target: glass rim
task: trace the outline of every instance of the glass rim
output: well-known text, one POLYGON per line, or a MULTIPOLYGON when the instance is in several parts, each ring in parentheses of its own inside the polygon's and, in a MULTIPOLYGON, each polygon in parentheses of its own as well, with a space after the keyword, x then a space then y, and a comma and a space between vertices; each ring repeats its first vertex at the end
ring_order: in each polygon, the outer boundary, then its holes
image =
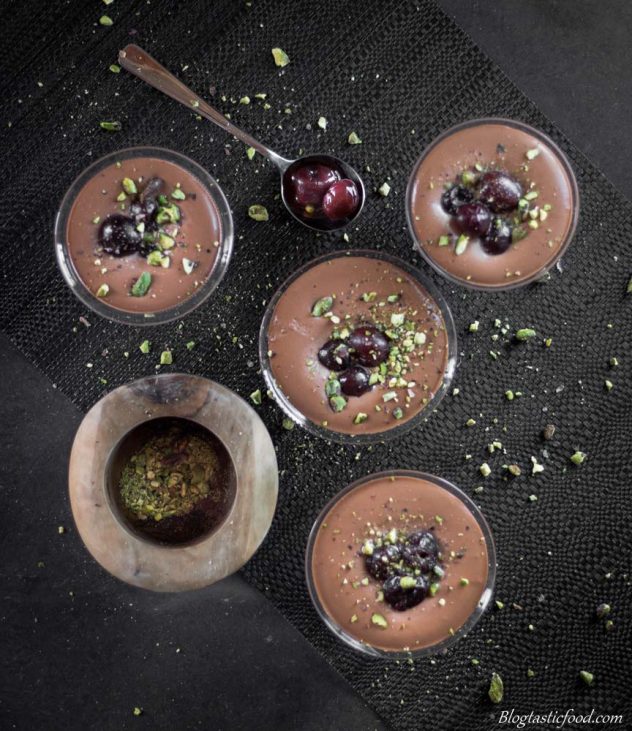
POLYGON ((144 145, 125 148, 108 153, 93 162, 76 176, 65 193, 55 216, 54 231, 54 245, 57 264, 68 287, 81 302, 98 315, 115 322, 136 326, 147 326, 164 324, 183 317, 204 303, 223 279, 231 259, 234 239, 234 225, 229 203, 222 189, 213 176, 198 163, 182 153, 164 147, 144 145), (158 158, 179 165, 196 178, 209 194, 217 209, 221 227, 221 237, 220 246, 213 267, 206 279, 191 296, 176 305, 152 313, 134 312, 113 307, 95 296, 80 278, 68 251, 66 232, 70 212, 77 195, 82 188, 97 172, 113 162, 149 156, 158 158))
POLYGON ((341 641, 356 651, 371 657, 385 659, 419 658, 442 653, 470 632, 488 609, 494 593, 497 569, 497 557, 495 543, 491 529, 481 510, 466 493, 447 479, 422 471, 402 469, 391 469, 367 475, 352 482, 333 496, 320 511, 310 531, 305 556, 305 573, 307 586, 310 598, 320 618, 330 631, 341 641), (329 513, 342 497, 370 482, 391 477, 405 477, 428 481, 444 489, 457 498, 466 506, 478 524, 485 539, 488 558, 488 569, 487 580, 478 602, 465 622, 455 632, 439 642, 423 648, 404 650, 386 650, 372 646, 355 638, 331 618, 320 601, 314 583, 312 566, 313 550, 318 530, 329 513))
POLYGON ((259 358, 262 372, 267 389, 271 392, 276 402, 292 421, 314 435, 333 442, 350 445, 366 445, 389 441, 413 429, 429 416, 437 407, 445 395, 454 377, 458 355, 456 329, 450 308, 446 300, 439 290, 421 270, 396 256, 375 249, 343 249, 321 255, 304 264, 287 277, 277 289, 267 306, 261 324, 259 335, 259 358), (267 331, 278 302, 290 285, 313 267, 331 260, 350 256, 368 257, 383 260, 403 270, 422 286, 439 307, 445 326, 448 344, 448 359, 444 370, 442 382, 433 397, 419 412, 406 421, 383 431, 356 435, 337 431, 318 424, 302 414, 285 395, 277 383, 272 371, 268 349, 267 331))
POLYGON ((475 291, 500 292, 520 288, 539 280, 557 264, 566 252, 575 236, 579 220, 580 208, 580 194, 576 176, 567 156, 557 144, 544 132, 520 120, 500 117, 483 117, 460 122, 444 130, 425 147, 415 163, 407 184, 405 199, 405 207, 408 229, 416 249, 430 266, 450 282, 475 291), (445 139, 460 130, 475 126, 489 124, 499 124, 514 127, 528 133, 549 147, 560 161, 569 181, 573 208, 572 219, 564 240, 557 253, 550 261, 528 277, 522 280, 507 282, 500 285, 478 284, 455 276, 437 263, 427 252, 420 242, 414 227, 412 216, 412 194, 417 174, 422 164, 432 149, 445 139))

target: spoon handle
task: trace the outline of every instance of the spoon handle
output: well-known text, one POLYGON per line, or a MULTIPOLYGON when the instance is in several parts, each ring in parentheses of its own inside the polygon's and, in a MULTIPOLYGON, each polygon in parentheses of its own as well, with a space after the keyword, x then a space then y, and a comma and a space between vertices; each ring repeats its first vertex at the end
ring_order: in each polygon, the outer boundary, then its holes
POLYGON ((233 124, 221 113, 212 107, 184 84, 143 49, 133 43, 119 51, 119 62, 122 67, 148 84, 179 102, 194 112, 215 123, 224 130, 255 150, 275 164, 283 172, 291 162, 279 155, 233 124))

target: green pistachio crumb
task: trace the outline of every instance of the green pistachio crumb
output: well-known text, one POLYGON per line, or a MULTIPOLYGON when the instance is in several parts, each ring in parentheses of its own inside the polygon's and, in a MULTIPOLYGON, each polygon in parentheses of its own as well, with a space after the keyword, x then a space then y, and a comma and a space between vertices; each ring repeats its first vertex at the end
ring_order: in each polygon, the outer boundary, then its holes
POLYGON ((129 178, 130 177, 126 177, 122 180, 121 184, 125 192, 130 195, 134 195, 138 193, 137 187, 133 179, 129 178))
POLYGON ((404 576, 400 578, 400 587, 403 589, 410 589, 415 588, 417 582, 415 578, 411 576, 404 576))
POLYGON ((139 707, 134 707, 133 711, 133 715, 135 716, 139 716, 142 715, 143 712, 141 708, 139 707))
POLYGON ((290 431, 294 429, 295 425, 294 421, 291 419, 287 417, 285 417, 282 421, 282 426, 285 430, 290 431))
POLYGON ((121 122, 117 121, 100 121, 100 127, 107 131, 119 131, 123 128, 121 122))
POLYGON ((521 470, 519 466, 515 464, 512 464, 507 466, 507 470, 512 476, 516 477, 521 475, 521 470))
POLYGON ((366 413, 360 412, 359 412, 355 417, 353 421, 354 424, 361 424, 368 420, 368 416, 366 413))
POLYGON ((441 246, 448 246, 450 242, 450 238, 449 235, 441 235, 438 240, 438 245, 441 246))
POLYGON ((121 69, 122 68, 118 65, 116 64, 112 64, 109 66, 109 70, 113 73, 120 73, 121 69))
POLYGON ((262 402, 262 394, 260 389, 256 390, 250 394, 250 398, 252 402, 256 405, 260 405, 262 402))
POLYGON ((246 152, 246 154, 249 160, 253 160, 256 154, 256 151, 254 147, 247 147, 246 152))
POLYGON ((607 379, 604 381, 604 385, 607 391, 609 391, 613 389, 614 388, 614 384, 608 379, 607 379))
POLYGON ((324 116, 320 116, 317 122, 317 126, 322 130, 326 130, 328 122, 326 118, 324 116))
POLYGON ((479 329, 479 321, 477 320, 469 324, 469 332, 477 332, 479 329))
POLYGON ((251 101, 249 96, 244 96, 240 98, 239 103, 239 104, 244 105, 249 105, 251 101))
POLYGON ((279 67, 284 67, 289 64, 290 60, 286 52, 280 48, 276 47, 277 48, 272 48, 272 53, 275 64, 279 67))
POLYGON ((384 616, 378 613, 373 613, 371 617, 371 622, 376 625, 382 628, 386 628, 389 626, 387 621, 384 616))
POLYGON ((391 189, 390 185, 386 182, 384 182, 378 189, 378 193, 383 197, 387 197, 389 194, 391 189))
POLYGON ((496 600, 495 602, 496 608, 500 610, 504 609, 504 605, 505 606, 503 602, 499 600, 496 600))
POLYGON ((598 618, 603 618, 610 614, 611 610, 611 605, 603 603, 598 606, 596 610, 596 614, 598 618))
POLYGON ((463 577, 459 579, 459 584, 464 587, 468 585, 469 585, 469 579, 463 577))
POLYGON ((505 392, 505 396, 507 400, 512 401, 514 400, 515 396, 514 392, 512 390, 508 390, 505 392))
POLYGON ((627 284, 626 293, 628 294, 632 294, 632 277, 631 277, 627 284))
POLYGON ((394 409, 392 413, 394 418, 398 420, 402 419, 403 417, 403 410, 399 407, 398 407, 394 409))
POLYGON ((534 670, 530 669, 527 669, 527 673, 526 673, 528 678, 532 678, 535 677, 535 673, 534 670))
POLYGON ((331 407, 333 411, 337 413, 342 411, 346 407, 347 403, 346 399, 339 395, 334 395, 329 398, 329 402, 331 407))
POLYGON ((525 154, 526 158, 530 161, 534 160, 535 158, 539 156, 540 152, 540 148, 532 148, 534 149, 529 149, 525 154))
POLYGON ((134 283, 131 289, 132 296, 138 297, 145 296, 150 287, 152 282, 152 275, 148 272, 144 271, 138 278, 134 283))
POLYGON ((356 623, 358 620, 358 616, 355 614, 351 616, 350 621, 352 623, 356 623))
POLYGON ((321 317, 330 312, 333 305, 334 301, 332 296, 324 296, 316 301, 313 306, 311 311, 311 315, 315 317, 321 317))
POLYGON ((504 688, 503 681, 500 675, 494 672, 492 675, 488 692, 488 695, 493 704, 498 704, 502 701, 504 693, 504 688))
POLYGON ((488 477, 491 473, 491 469, 488 463, 484 463, 480 465, 479 470, 483 477, 488 477))
POLYGON ((103 26, 111 26, 113 25, 113 21, 110 17, 106 15, 102 15, 99 19, 99 23, 103 26))
POLYGON ((472 418, 469 418, 466 422, 466 426, 469 427, 476 425, 476 420, 472 418))
POLYGON ((186 195, 182 189, 180 188, 176 188, 172 191, 171 196, 173 199, 182 201, 186 199, 186 195))
POLYGON ((536 330, 529 328, 524 328, 516 331, 515 338, 519 341, 525 341, 531 339, 536 336, 536 330))
POLYGON ((465 170, 461 175, 461 180, 464 185, 472 185, 476 182, 477 178, 476 174, 470 170, 465 170))
POLYGON ((611 357, 609 361, 609 365, 614 368, 619 366, 619 362, 618 358, 613 356, 614 357, 611 357))
POLYGON ((173 356, 170 350, 164 350, 160 356, 160 365, 171 365, 173 362, 173 356))
POLYGON ((605 629, 608 631, 612 630, 614 627, 614 622, 611 620, 606 620, 606 621, 604 625, 605 629))
POLYGON ((185 347, 190 351, 194 349, 196 345, 196 342, 194 341, 191 341, 187 342, 185 347))
POLYGON ((260 204, 252 204, 248 209, 248 213, 249 217, 256 221, 269 221, 269 215, 266 207, 260 204))
POLYGON ((476 666, 480 665, 480 661, 476 658, 471 658, 471 665, 476 666))
POLYGON ((144 340, 139 346, 140 351, 144 354, 148 354, 150 351, 150 341, 148 340, 144 340))
POLYGON ((104 283, 99 286, 99 287, 96 292, 96 296, 99 298, 103 298, 107 296, 110 290, 109 285, 105 283, 104 283))
POLYGON ((593 673, 590 672, 585 670, 580 670, 579 675, 581 679, 584 683, 588 685, 592 685, 594 681, 594 677, 593 673))
POLYGON ((469 237, 462 233, 458 238, 455 247, 455 254, 458 256, 462 255, 466 250, 469 243, 469 237))
POLYGON ((361 144, 362 144, 362 141, 355 131, 352 131, 348 136, 348 143, 352 145, 361 144))
POLYGON ((587 455, 583 452, 578 450, 570 456, 570 461, 574 464, 578 466, 582 464, 585 460, 587 455))

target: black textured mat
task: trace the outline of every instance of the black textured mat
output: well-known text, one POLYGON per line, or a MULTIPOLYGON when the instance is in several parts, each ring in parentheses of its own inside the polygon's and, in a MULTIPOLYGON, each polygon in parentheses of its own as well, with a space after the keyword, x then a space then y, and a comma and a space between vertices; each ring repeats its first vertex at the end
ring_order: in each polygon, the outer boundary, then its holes
POLYGON ((1 229, 3 244, 2 329, 79 406, 86 409, 108 389, 154 371, 160 350, 169 345, 174 353, 173 369, 211 376, 245 396, 263 384, 257 366, 257 329, 267 300, 285 276, 317 254, 345 246, 339 234, 318 237, 289 220, 279 200, 277 175, 270 165, 246 159, 244 147, 128 75, 109 72, 118 48, 132 39, 147 48, 202 95, 214 89, 213 102, 239 123, 286 155, 303 150, 336 152, 363 170, 370 191, 388 179, 392 191, 386 200, 372 193, 358 225, 349 232, 352 245, 386 249, 426 268, 413 253, 404 218, 404 190, 412 165, 426 143, 447 126, 468 118, 497 114, 524 120, 544 129, 568 153, 578 177, 584 207, 576 240, 549 282, 507 294, 470 294, 432 275, 453 306, 462 353, 455 382, 460 395, 446 398, 429 422, 394 444, 359 450, 328 446, 298 430, 284 432, 278 407, 267 401, 259 409, 277 445, 282 477, 278 513, 265 544, 244 571, 385 719, 397 728, 494 729, 499 710, 485 696, 491 671, 502 673, 507 691, 501 709, 619 713, 630 713, 632 627, 630 465, 632 373, 632 297, 624 294, 632 269, 632 208, 431 2, 340 2, 223 1, 48 5, 30 0, 2 6, 2 34, 22 49, 17 58, 8 40, 2 45, 4 119, 12 123, 3 141, 5 168, 10 174, 1 229), (506 608, 490 612, 472 634, 443 657, 406 664, 366 661, 337 643, 317 619, 304 586, 303 552, 309 528, 324 501, 354 478, 387 467, 421 468, 444 476, 469 491, 485 483, 477 498, 495 533, 499 558, 497 596, 506 608), (237 241, 228 275, 211 300, 181 323, 140 331, 104 322, 77 304, 56 269, 52 251, 52 226, 57 204, 75 175, 98 155, 132 144, 162 144, 191 155, 219 179, 234 209, 237 241), (511 328, 534 326, 538 340, 515 346, 493 325, 496 318, 511 328), (256 202, 268 206, 271 221, 259 224, 246 217, 247 206, 256 202), (612 605, 613 630, 594 620, 594 609, 603 600, 612 605), (283 46, 292 61, 282 72, 273 65, 271 47, 283 46), (506 482, 501 466, 519 463, 524 475, 506 482), (539 435, 545 423, 557 425, 556 437, 545 445, 539 435), (99 120, 121 120, 121 133, 100 131, 99 120), (508 454, 488 455, 486 444, 500 438, 508 454), (577 677, 582 668, 595 673, 594 685, 587 687, 577 677), (568 460, 577 448, 589 455, 580 468, 568 460), (488 460, 493 474, 483 481, 477 467, 488 460), (503 397, 507 388, 525 394, 511 403, 503 397), (137 347, 146 336, 153 342, 150 356, 137 347), (349 132, 356 131, 364 144, 347 146, 349 132), (97 24, 104 11, 115 21, 111 28, 97 24), (478 334, 467 333, 468 322, 481 320, 478 334), (546 468, 532 477, 532 456, 546 468), (315 125, 320 115, 329 119, 326 133, 315 125), (270 110, 253 97, 265 91, 270 110), (254 101, 249 106, 236 103, 246 94, 254 101))

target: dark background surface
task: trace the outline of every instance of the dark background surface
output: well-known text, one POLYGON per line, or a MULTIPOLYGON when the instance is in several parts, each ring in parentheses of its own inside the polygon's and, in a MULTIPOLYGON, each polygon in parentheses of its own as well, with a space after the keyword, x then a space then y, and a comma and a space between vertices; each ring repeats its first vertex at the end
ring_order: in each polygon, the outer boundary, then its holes
MULTIPOLYGON (((588 550, 588 570, 565 564, 562 570, 573 577, 571 592, 583 593, 576 609, 559 607, 555 597, 539 611, 535 599, 536 587, 548 596, 546 581, 528 584, 528 576, 538 572, 551 542, 510 529, 511 516, 494 515, 500 535, 518 544, 512 560, 528 562, 527 572, 501 565, 506 590, 534 605, 506 620, 492 615, 475 638, 435 669, 426 662, 417 668, 417 694, 429 702, 407 714, 400 711, 399 668, 348 662, 298 603, 272 596, 292 625, 239 576, 203 592, 166 598, 135 591, 106 576, 86 554, 72 527, 65 492, 66 458, 81 412, 3 340, 2 421, 2 596, 3 670, 0 717, 10 728, 123 728, 141 725, 153 728, 300 729, 370 729, 380 724, 366 706, 291 625, 297 626, 395 726, 420 728, 428 717, 446 719, 446 728, 483 729, 497 726, 483 697, 491 669, 500 670, 508 681, 508 708, 517 698, 522 710, 597 706, 598 712, 628 712, 630 627, 624 623, 629 549, 629 523, 620 511, 629 479, 629 387, 613 407, 591 393, 573 393, 579 406, 585 401, 603 413, 588 426, 604 433, 594 442, 596 448, 606 439, 616 442, 602 466, 615 462, 613 483, 598 480, 599 460, 591 477, 600 492, 586 502, 584 484, 572 477, 556 489, 540 514, 525 517, 524 496, 543 489, 542 483, 526 484, 515 499, 506 499, 500 507, 534 530, 551 516, 567 515, 567 530, 555 529, 555 540, 569 543, 571 556, 581 561, 588 550), (589 608, 611 593, 604 575, 612 571, 622 606, 615 606, 616 634, 608 638, 588 618, 589 608), (598 677, 594 696, 576 683, 576 671, 588 661, 598 677), (590 523, 604 518, 615 539, 601 543, 590 523), (530 620, 543 629, 534 643, 523 630, 530 620), (476 674, 468 665, 473 653, 487 660, 476 674), (527 690, 524 672, 535 664, 538 676, 527 690), (559 642, 561 666, 544 649, 559 642), (502 637, 504 649, 495 654, 485 645, 502 637), (136 720, 130 710, 137 705, 144 709, 144 716, 136 720), (371 697, 371 684, 387 687, 371 697), (57 525, 66 525, 68 532, 59 536, 57 525)), ((625 30, 632 26, 632 10, 624 3, 569 2, 442 2, 517 84, 629 195, 632 146, 629 139, 631 50, 625 30)), ((65 15, 86 19, 121 10, 96 3, 87 11, 77 5, 55 6, 53 18, 30 3, 3 5, 8 32, 39 35, 37 68, 31 71, 14 54, 11 43, 2 44, 5 82, 17 73, 15 88, 7 97, 4 120, 33 127, 33 136, 52 135, 52 149, 69 150, 63 129, 32 123, 37 111, 38 79, 47 67, 55 76, 68 60, 57 44, 65 15)), ((269 546, 244 575, 265 591, 275 553, 269 546)), ((83 408, 91 403, 94 377, 65 388, 83 408)), ((565 372, 559 367, 544 389, 576 376, 600 379, 603 373, 565 372)), ((326 474, 334 481, 333 494, 352 474, 344 467, 326 474)), ((629 320, 622 319, 611 343, 629 336, 629 320)), ((444 463, 436 451, 427 460, 410 466, 432 467, 444 463)), ((4 325, 16 341, 25 336, 11 320, 4 325)), ((292 457, 304 447, 294 434, 287 450, 292 457)), ((446 412, 449 423, 458 430, 462 411, 446 412)), ((466 317, 487 310, 476 301, 467 305, 466 317)), ((483 340, 470 348, 482 368, 483 340)), ((379 457, 393 467, 398 457, 385 449, 379 457)), ((595 308, 610 305, 595 291, 590 294, 595 308)), ((54 118, 59 112, 51 99, 42 107, 54 118)), ((331 462, 353 459, 353 455, 336 451, 331 462)), ((573 438, 588 438, 580 423, 573 431, 573 438)), ((526 406, 515 418, 532 424, 526 406)), ((80 102, 62 116, 81 116, 80 102)), ((314 104, 309 112, 328 115, 328 109, 314 104)), ((230 6, 217 3, 218 22, 230 6)), ((482 408, 474 396, 465 408, 482 408)), ((282 490, 302 489, 285 480, 282 490)), ((76 159, 64 175, 79 171, 76 159)), ((166 101, 170 120, 179 118, 166 101)), ((29 170, 27 148, 21 162, 29 170)), ((451 304, 458 306, 459 294, 452 294, 451 304)), ((267 420, 279 417, 268 407, 267 420)), ((108 31, 87 27, 88 34, 108 31)), ((135 142, 145 141, 139 128, 135 142)), ((79 87, 65 99, 80 95, 79 87)), ((514 362, 512 377, 521 371, 514 362)))

